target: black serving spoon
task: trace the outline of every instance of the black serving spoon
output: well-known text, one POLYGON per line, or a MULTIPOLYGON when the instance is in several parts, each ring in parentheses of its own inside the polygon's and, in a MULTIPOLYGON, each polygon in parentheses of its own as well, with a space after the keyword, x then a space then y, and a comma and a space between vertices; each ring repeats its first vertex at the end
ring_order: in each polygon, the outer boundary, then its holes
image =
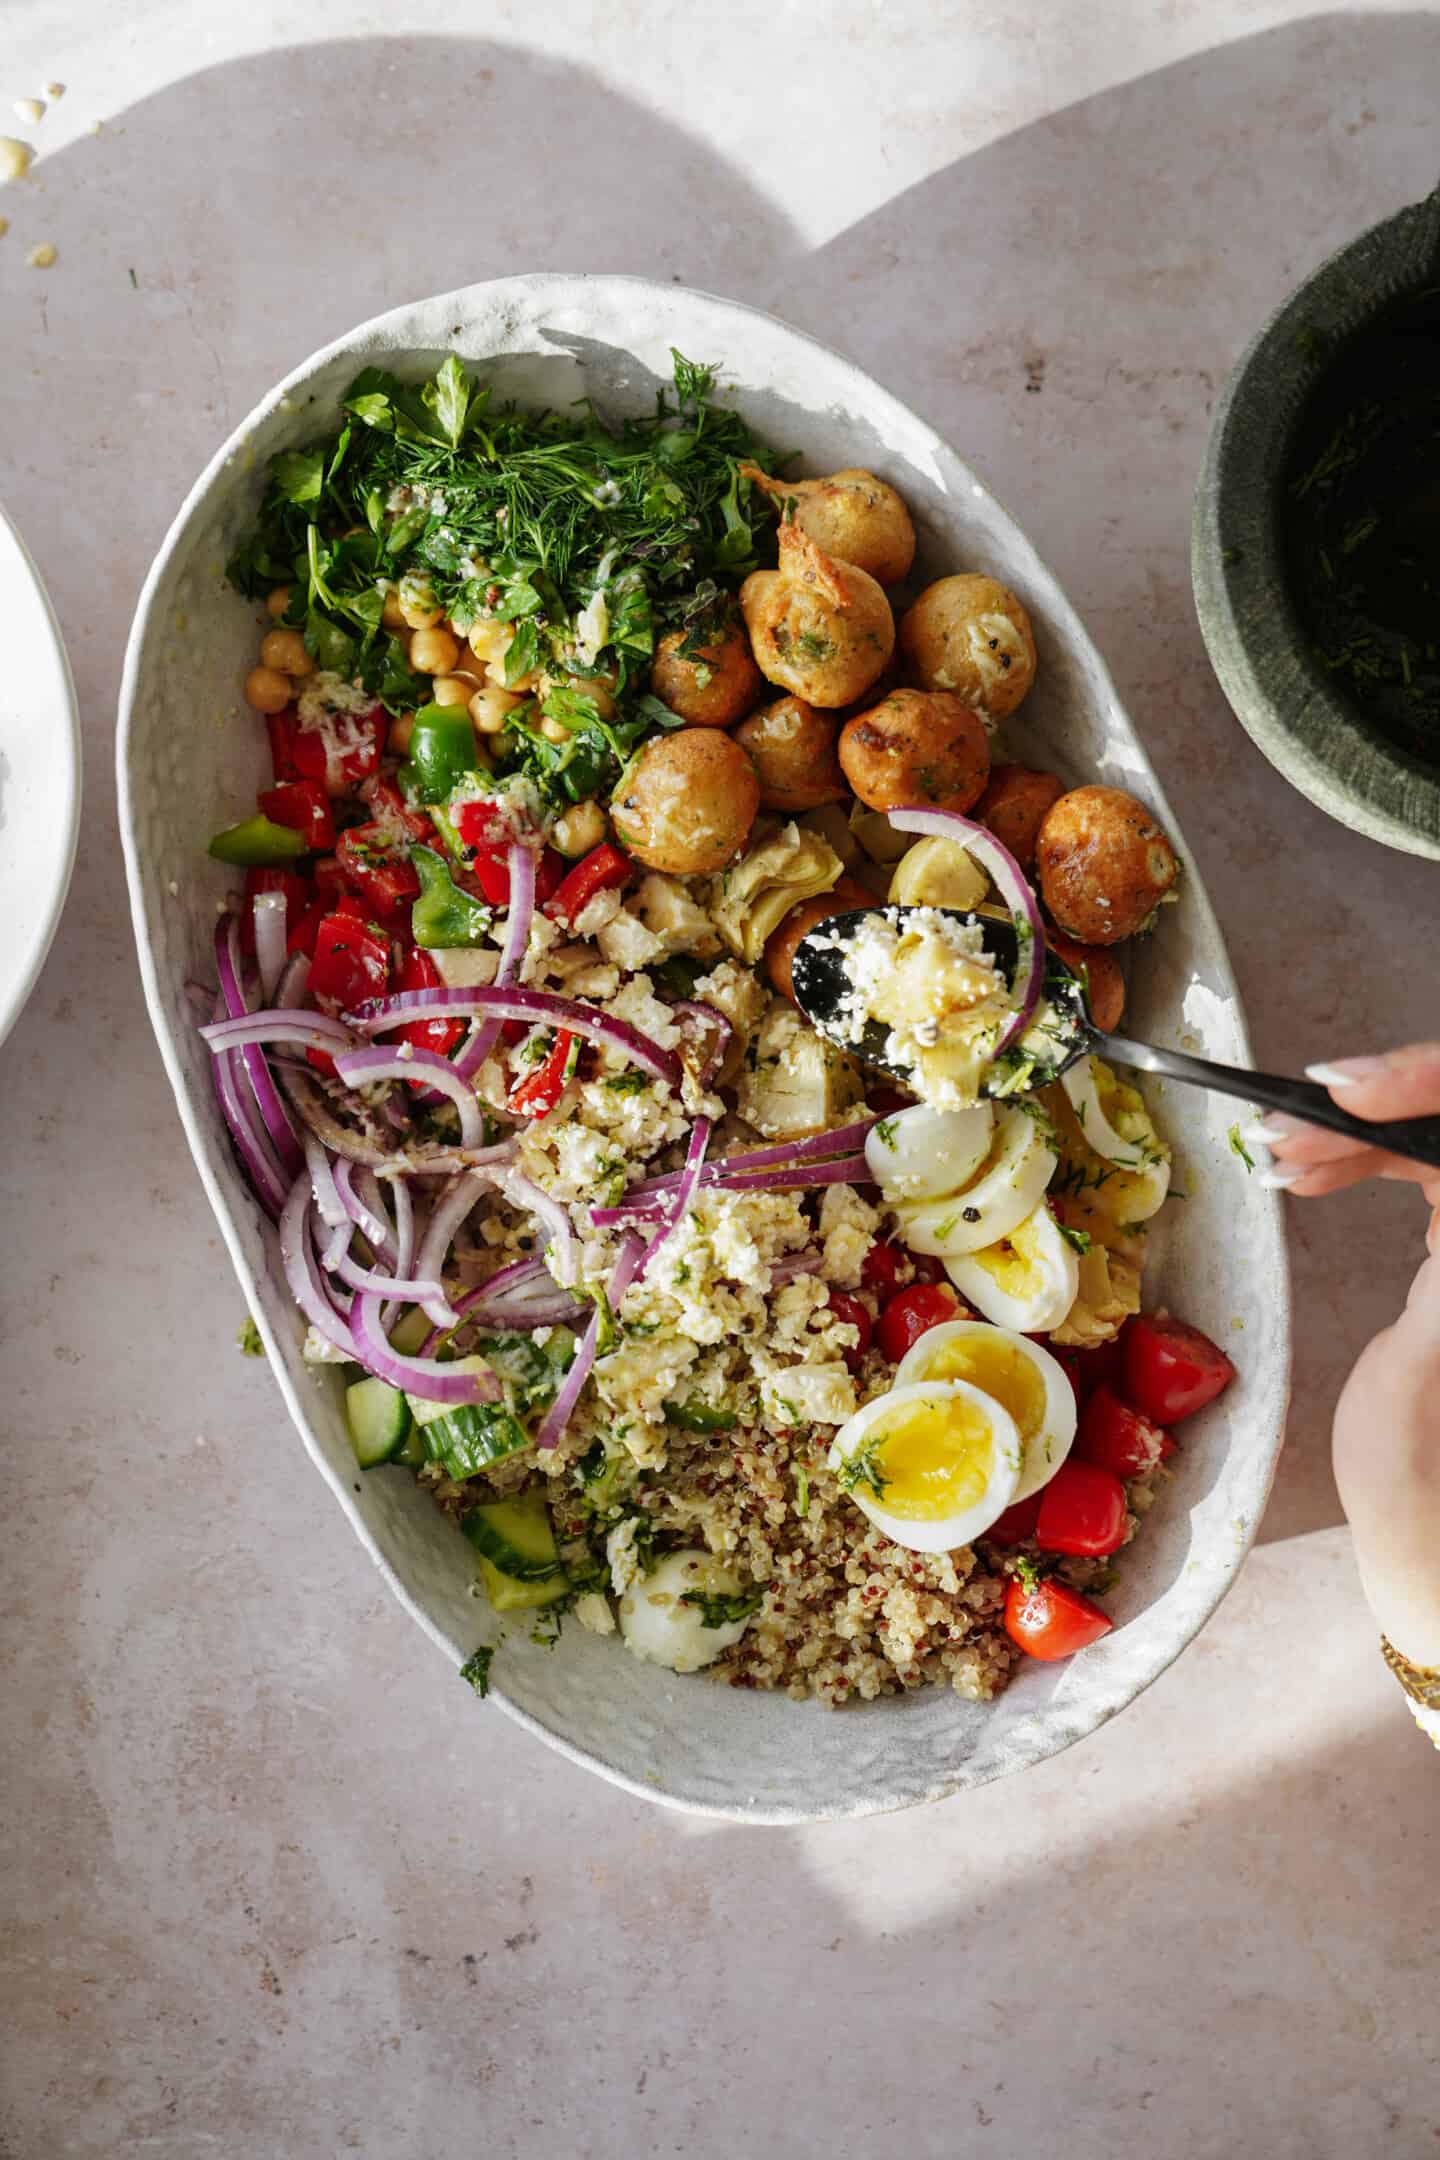
MULTIPOLYGON (((1379 1123, 1361 1119, 1337 1107, 1324 1087, 1308 1081, 1232 1067, 1174 1050, 1148 1045, 1098 1029, 1090 1016, 1082 980, 1052 952, 1048 952, 1043 997, 1050 1015, 1038 1029, 1033 1021, 1026 1045, 1037 1053, 1023 1084, 1026 1091, 1048 1085, 1082 1057, 1093 1052, 1125 1066, 1265 1106, 1411 1160, 1440 1167, 1440 1115, 1379 1123)), ((801 940, 792 959, 791 981, 799 1009, 824 1036, 910 1085, 914 1075, 887 1062, 884 1052, 888 1030, 883 1022, 866 1021, 857 1042, 838 1018, 850 988, 845 971, 845 948, 874 910, 851 910, 825 919, 801 940)), ((1021 942, 1011 919, 954 910, 938 911, 980 928, 988 958, 1013 981, 1021 942)), ((981 1093, 1007 1093, 1004 1083, 1014 1077, 1013 1065, 990 1068, 981 1093)), ((899 925, 916 910, 886 906, 884 918, 899 925)))

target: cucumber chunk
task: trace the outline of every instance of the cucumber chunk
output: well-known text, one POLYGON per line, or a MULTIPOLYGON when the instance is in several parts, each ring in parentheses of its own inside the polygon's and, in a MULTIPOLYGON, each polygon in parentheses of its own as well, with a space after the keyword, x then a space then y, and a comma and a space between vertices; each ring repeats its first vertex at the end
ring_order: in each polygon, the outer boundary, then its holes
POLYGON ((410 1411, 404 1394, 376 1378, 370 1377, 347 1386, 345 1401, 346 1422, 355 1458, 360 1468, 368 1469, 393 1459, 404 1444, 411 1425, 410 1411))
POLYGON ((494 1610, 498 1613, 549 1606, 559 1602, 570 1594, 571 1586, 562 1571, 546 1579, 533 1581, 518 1580, 504 1573, 482 1554, 478 1562, 481 1581, 494 1610))
MULTIPOLYGON (((411 1391, 407 1398, 411 1412, 417 1424, 427 1426, 453 1414, 452 1406, 411 1391)), ((453 1361, 446 1368, 447 1374, 473 1374, 489 1378, 492 1370, 486 1360, 478 1355, 453 1361)))
POLYGON ((450 1477, 458 1482, 475 1475, 494 1463, 531 1446, 530 1434, 502 1404, 461 1405, 441 1417, 424 1422, 424 1441, 431 1458, 441 1463, 450 1477))
POLYGON ((536 1583, 564 1575, 544 1493, 534 1489, 508 1499, 484 1503, 466 1515, 461 1526, 482 1557, 503 1575, 517 1582, 536 1583))

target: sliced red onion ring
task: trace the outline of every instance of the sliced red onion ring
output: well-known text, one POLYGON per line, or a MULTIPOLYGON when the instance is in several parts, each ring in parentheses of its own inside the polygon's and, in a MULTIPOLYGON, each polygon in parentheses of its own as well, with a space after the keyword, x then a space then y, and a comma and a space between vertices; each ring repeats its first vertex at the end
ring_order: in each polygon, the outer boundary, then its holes
POLYGON ((393 1277, 382 1271, 366 1269, 344 1254, 333 1271, 351 1288, 375 1293, 390 1301, 423 1304, 428 1313, 431 1304, 450 1315, 445 1325, 454 1327, 457 1317, 445 1299, 442 1285, 436 1280, 393 1277))
POLYGON ((501 1385, 495 1374, 461 1370, 430 1358, 404 1356, 392 1349, 381 1323, 381 1296, 363 1290, 356 1295, 352 1309, 352 1323, 359 1359, 370 1371, 392 1385, 428 1400, 452 1406, 468 1403, 497 1401, 502 1395, 501 1385))
MULTIPOLYGON (((437 1198, 413 1259, 416 1276, 440 1283, 443 1278, 445 1260, 457 1232, 477 1204, 483 1191, 493 1188, 497 1180, 494 1172, 483 1169, 465 1173, 437 1198)), ((442 1293, 438 1298, 423 1297, 418 1300, 433 1326, 452 1327, 457 1324, 459 1314, 442 1293)))
MULTIPOLYGON (((516 981, 527 951, 534 910, 536 883, 536 862, 532 849, 515 842, 508 851, 509 895, 506 937, 495 980, 497 987, 505 987, 516 981)), ((475 1025, 453 1061, 456 1072, 468 1081, 480 1070, 500 1037, 501 1021, 487 1019, 475 1025)), ((421 1104, 431 1104, 440 1099, 439 1091, 426 1090, 416 1097, 421 1104)))
POLYGON ((503 1021, 511 1019, 563 1027, 585 1040, 619 1050, 634 1063, 675 1090, 680 1086, 680 1060, 629 1024, 582 1002, 551 993, 497 985, 466 988, 434 988, 400 993, 382 999, 369 1001, 345 1017, 358 1033, 372 1037, 409 1019, 465 1014, 483 1015, 503 1021))
POLYGON ((638 1271, 644 1277, 666 1243, 674 1234, 690 1211, 699 1188, 707 1150, 713 1127, 708 1117, 696 1118, 689 1143, 685 1165, 681 1173, 668 1219, 649 1241, 640 1260, 638 1271))
POLYGON ((270 1003, 286 962, 286 928, 287 902, 283 893, 266 891, 255 894, 253 905, 256 956, 262 999, 266 1005, 270 1003))
MULTIPOLYGON (((783 1141, 766 1147, 726 1156, 707 1164, 703 1182, 708 1184, 728 1179, 730 1175, 777 1165, 791 1167, 813 1159, 839 1155, 858 1148, 878 1119, 871 1117, 800 1140, 783 1141)), ((683 1173, 673 1172, 637 1183, 628 1189, 627 1198, 647 1198, 672 1190, 683 1173)))
POLYGON ((329 1157, 317 1137, 307 1130, 303 1142, 304 1159, 311 1178, 314 1197, 322 1222, 332 1231, 342 1224, 349 1224, 350 1219, 337 1185, 329 1157))
POLYGON ((276 986, 273 1005, 282 1009, 303 1006, 310 969, 310 958, 300 951, 289 957, 276 986))
POLYGON ((279 1237, 281 1262, 288 1286, 306 1320, 322 1338, 351 1358, 365 1363, 348 1323, 338 1316, 324 1289, 312 1248, 309 1227, 311 1191, 309 1173, 302 1171, 291 1187, 280 1218, 279 1237))
POLYGON ((989 829, 955 812, 915 807, 890 810, 889 821, 896 830, 950 839, 969 852, 991 877, 1013 917, 1021 946, 1011 993, 1016 1006, 996 1045, 995 1057, 1010 1047, 1028 1027, 1043 986, 1045 963, 1044 926, 1034 893, 1017 861, 989 829))
POLYGON ((340 1022, 316 1011, 278 1008, 253 1013, 201 1028, 200 1033, 212 1048, 227 1049, 262 1043, 283 1043, 335 1052, 353 1046, 354 1037, 340 1022))
POLYGON ((716 1043, 698 1076, 702 1088, 708 1088, 723 1062, 734 1033, 733 1024, 727 1015, 708 1003, 694 1000, 677 1000, 671 1009, 717 1029, 716 1043))
POLYGON ((354 1235, 355 1226, 348 1218, 334 1228, 320 1253, 320 1263, 323 1271, 330 1275, 337 1272, 341 1261, 347 1254, 354 1235))
POLYGON ((798 1253, 785 1255, 773 1262, 771 1268, 771 1280, 772 1286, 791 1280, 803 1275, 818 1272, 824 1265, 824 1255, 817 1251, 805 1251, 798 1253))
MULTIPOLYGON (((287 1182, 297 1174, 302 1163, 294 1127, 273 1080, 265 1054, 255 1043, 241 1046, 241 1062, 257 1104, 262 1124, 287 1182)), ((229 913, 217 922, 214 944, 218 983, 225 1016, 219 1024, 250 1018, 249 1003, 241 977, 238 920, 229 913)))
POLYGON ((221 1112, 244 1170, 256 1196, 272 1220, 278 1219, 285 1201, 286 1181, 255 1113, 252 1095, 236 1052, 222 1052, 212 1057, 212 1076, 221 1112))
MULTIPOLYGON (((837 1183, 874 1183, 863 1152, 832 1160, 797 1164, 792 1161, 746 1173, 734 1173, 728 1164, 706 1165, 699 1180, 702 1190, 717 1189, 728 1192, 802 1190, 837 1183)), ((668 1210, 681 1188, 682 1171, 670 1183, 639 1189, 612 1207, 590 1209, 590 1219, 596 1228, 610 1227, 620 1222, 655 1218, 668 1210)))
POLYGON ((578 1259, 573 1228, 568 1211, 530 1179, 513 1169, 503 1175, 503 1189, 515 1203, 528 1209, 550 1233, 547 1244, 552 1250, 556 1265, 549 1271, 562 1287, 571 1288, 575 1285, 578 1259))
POLYGON ((385 1080, 404 1080, 424 1076, 454 1104, 459 1114, 462 1145, 478 1148, 484 1141, 484 1119, 474 1092, 457 1073, 450 1060, 436 1052, 404 1043, 399 1045, 349 1050, 335 1054, 335 1072, 346 1086, 359 1088, 385 1080))
MULTIPOLYGON (((597 1303, 561 1389, 543 1421, 536 1439, 536 1451, 547 1451, 554 1448, 562 1437, 595 1362, 602 1319, 602 1307, 597 1303)), ((631 1236, 623 1242, 607 1287, 607 1300, 612 1313, 616 1311, 626 1291, 643 1265, 645 1250, 638 1238, 631 1236)))
POLYGON ((357 1168, 347 1158, 340 1158, 332 1165, 336 1188, 349 1218, 363 1233, 378 1257, 391 1263, 397 1255, 392 1231, 381 1210, 356 1189, 357 1168))

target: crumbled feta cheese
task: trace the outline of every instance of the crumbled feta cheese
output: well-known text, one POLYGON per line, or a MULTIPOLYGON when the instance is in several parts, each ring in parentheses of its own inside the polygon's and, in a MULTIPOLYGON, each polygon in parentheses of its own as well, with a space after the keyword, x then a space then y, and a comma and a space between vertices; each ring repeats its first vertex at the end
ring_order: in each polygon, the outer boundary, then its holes
POLYGON ((853 1287, 859 1280, 861 1266, 875 1239, 880 1219, 878 1210, 863 1200, 851 1186, 842 1184, 826 1188, 820 1207, 819 1228, 823 1243, 823 1274, 826 1281, 839 1287, 853 1287))
POLYGON ((631 914, 622 910, 598 930, 596 941, 607 960, 624 971, 635 973, 652 961, 663 956, 666 950, 664 942, 631 914))
POLYGON ((781 1426, 811 1422, 837 1426, 845 1423, 857 1409, 854 1381, 843 1363, 831 1365, 786 1367, 761 1381, 762 1404, 768 1418, 781 1426))

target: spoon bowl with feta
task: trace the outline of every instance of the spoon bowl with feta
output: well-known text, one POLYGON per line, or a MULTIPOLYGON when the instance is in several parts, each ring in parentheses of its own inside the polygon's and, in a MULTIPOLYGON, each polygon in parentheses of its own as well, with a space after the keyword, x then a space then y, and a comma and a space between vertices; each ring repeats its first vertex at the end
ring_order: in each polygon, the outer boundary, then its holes
POLYGON ((994 910, 969 911, 925 906, 890 906, 846 911, 822 920, 800 940, 790 977, 799 1011, 829 1040, 897 1079, 928 1105, 949 1111, 1046 1087, 1089 1056, 1279 1111, 1422 1163, 1440 1164, 1440 1117, 1423 1117, 1380 1124, 1349 1115, 1320 1084, 1217 1062, 1104 1031, 1091 1019, 1085 983, 1051 948, 1032 960, 1035 932, 1029 921, 994 910))

